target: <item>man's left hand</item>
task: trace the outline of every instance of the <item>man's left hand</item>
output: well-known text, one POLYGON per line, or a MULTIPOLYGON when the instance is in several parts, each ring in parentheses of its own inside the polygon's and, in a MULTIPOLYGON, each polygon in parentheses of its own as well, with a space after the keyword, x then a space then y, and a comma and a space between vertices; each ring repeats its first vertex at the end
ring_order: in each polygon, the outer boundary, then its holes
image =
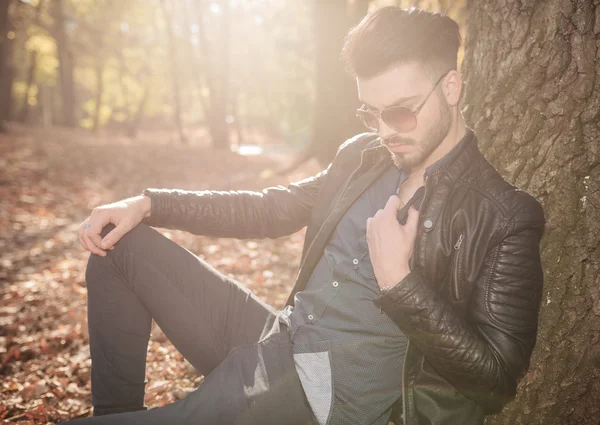
POLYGON ((371 261, 377 282, 380 287, 393 286, 402 280, 410 273, 409 260, 411 258, 417 231, 419 212, 413 207, 409 207, 407 223, 401 226, 397 218, 397 212, 402 204, 396 195, 392 195, 383 209, 378 210, 374 216, 367 219, 366 228, 366 237, 371 261))

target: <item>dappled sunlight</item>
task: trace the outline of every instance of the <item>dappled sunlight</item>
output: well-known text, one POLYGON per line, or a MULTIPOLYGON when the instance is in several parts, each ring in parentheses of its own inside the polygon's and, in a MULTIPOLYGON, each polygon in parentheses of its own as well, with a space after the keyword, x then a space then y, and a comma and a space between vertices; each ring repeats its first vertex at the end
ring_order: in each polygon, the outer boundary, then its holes
MULTIPOLYGON (((158 186, 203 189, 256 189, 300 179, 320 171, 315 161, 308 163, 292 175, 259 179, 261 171, 276 168, 285 157, 280 154, 276 156, 245 157, 231 153, 218 152, 207 147, 182 147, 174 151, 163 151, 160 144, 141 138, 133 143, 114 143, 112 139, 85 135, 85 141, 77 133, 49 130, 43 131, 44 143, 39 143, 41 133, 14 126, 11 137, 0 135, 0 147, 3 164, 11 177, 0 189, 0 231, 3 235, 0 257, 0 281, 4 282, 0 318, 3 331, 0 336, 1 374, 5 376, 0 395, 0 416, 40 423, 88 415, 90 411, 90 365, 86 315, 85 267, 89 253, 80 247, 77 237, 78 226, 93 207, 136 194, 150 182, 158 186), (124 170, 129 178, 116 178, 118 170, 124 170), (229 179, 223 179, 225 163, 229 179)), ((195 253, 223 273, 239 281, 273 306, 281 308, 293 284, 302 246, 304 230, 288 237, 275 240, 242 240, 199 237, 182 231, 162 230, 163 234, 195 253)), ((146 404, 150 407, 161 406, 183 397, 203 380, 169 342, 159 329, 154 327, 148 352, 146 404)))

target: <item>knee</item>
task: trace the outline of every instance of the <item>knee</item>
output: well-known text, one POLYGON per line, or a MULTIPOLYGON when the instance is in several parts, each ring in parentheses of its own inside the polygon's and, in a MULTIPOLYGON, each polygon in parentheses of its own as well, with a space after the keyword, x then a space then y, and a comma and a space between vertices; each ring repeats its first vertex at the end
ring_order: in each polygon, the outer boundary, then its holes
MULTIPOLYGON (((144 247, 149 243, 152 243, 152 239, 156 237, 159 233, 146 224, 140 223, 120 238, 114 245, 114 249, 108 252, 108 257, 117 255, 120 253, 125 251, 130 252, 136 251, 144 247)), ((102 229, 101 233, 102 239, 111 231, 115 228, 115 224, 109 223, 102 229)))
MULTIPOLYGON (((151 239, 154 235, 152 233, 160 234, 147 225, 140 223, 135 227, 120 238, 114 245, 114 249, 106 251, 108 255, 105 257, 94 254, 90 254, 86 270, 86 275, 91 274, 96 270, 100 270, 108 264, 120 257, 126 252, 136 252, 149 244, 151 239)), ((106 237, 116 226, 110 222, 102 228, 101 235, 102 238, 106 237)))
MULTIPOLYGON (((141 223, 125 234, 114 246, 114 249, 108 250, 106 256, 101 256, 91 253, 86 266, 85 275, 87 285, 97 280, 103 280, 98 278, 111 270, 121 270, 125 257, 124 253, 137 253, 144 254, 144 249, 146 249, 156 242, 155 237, 160 234, 149 226, 141 223)), ((101 237, 103 238, 117 226, 109 222, 101 231, 101 237)))

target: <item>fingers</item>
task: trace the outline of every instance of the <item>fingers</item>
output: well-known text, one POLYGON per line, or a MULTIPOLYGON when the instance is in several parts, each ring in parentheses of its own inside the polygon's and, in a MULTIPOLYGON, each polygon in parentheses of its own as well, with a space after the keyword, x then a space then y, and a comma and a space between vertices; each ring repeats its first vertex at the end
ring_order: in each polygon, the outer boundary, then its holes
POLYGON ((106 252, 98 247, 92 240, 89 234, 87 233, 88 232, 84 233, 83 238, 89 251, 100 256, 106 256, 106 252))
POLYGON ((384 213, 391 215, 391 216, 396 217, 397 211, 400 209, 401 205, 401 201, 398 196, 394 195, 392 195, 388 200, 384 208, 384 213))
POLYGON ((412 205, 411 205, 408 211, 409 216, 410 218, 412 214, 415 220, 419 215, 419 211, 415 208, 414 204, 412 205))
POLYGON ((368 217, 366 221, 366 237, 367 243, 368 243, 371 236, 370 233, 371 233, 370 230, 371 222, 373 218, 374 217, 368 217))
POLYGON ((102 238, 100 234, 102 230, 102 227, 98 228, 94 226, 93 225, 91 229, 90 227, 90 232, 87 233, 88 238, 94 246, 96 248, 104 252, 102 245, 101 247, 102 238))
POLYGON ((78 232, 78 237, 80 244, 85 250, 89 251, 88 247, 83 238, 83 230, 81 227, 78 232))
POLYGON ((104 237, 99 245, 104 249, 112 249, 117 242, 130 230, 123 222, 118 225, 104 237))
POLYGON ((94 254, 101 256, 106 256, 106 252, 99 246, 101 240, 100 233, 104 224, 95 217, 90 216, 89 218, 82 223, 79 229, 79 240, 82 247, 94 254))
POLYGON ((410 229, 416 234, 417 225, 418 223, 419 211, 411 205, 411 206, 408 210, 408 215, 407 220, 404 226, 410 229))

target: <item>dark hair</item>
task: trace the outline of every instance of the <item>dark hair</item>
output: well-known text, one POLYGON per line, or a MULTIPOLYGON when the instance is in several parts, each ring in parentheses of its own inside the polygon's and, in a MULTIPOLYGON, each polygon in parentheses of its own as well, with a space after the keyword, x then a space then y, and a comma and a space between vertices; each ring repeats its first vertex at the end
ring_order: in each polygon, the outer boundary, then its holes
POLYGON ((424 72, 432 79, 436 79, 444 72, 457 67, 457 54, 461 41, 458 24, 445 14, 431 12, 417 8, 405 9, 387 5, 367 15, 347 34, 342 52, 342 58, 349 73, 354 77, 371 78, 384 72, 397 64, 414 61, 422 64, 424 72))

